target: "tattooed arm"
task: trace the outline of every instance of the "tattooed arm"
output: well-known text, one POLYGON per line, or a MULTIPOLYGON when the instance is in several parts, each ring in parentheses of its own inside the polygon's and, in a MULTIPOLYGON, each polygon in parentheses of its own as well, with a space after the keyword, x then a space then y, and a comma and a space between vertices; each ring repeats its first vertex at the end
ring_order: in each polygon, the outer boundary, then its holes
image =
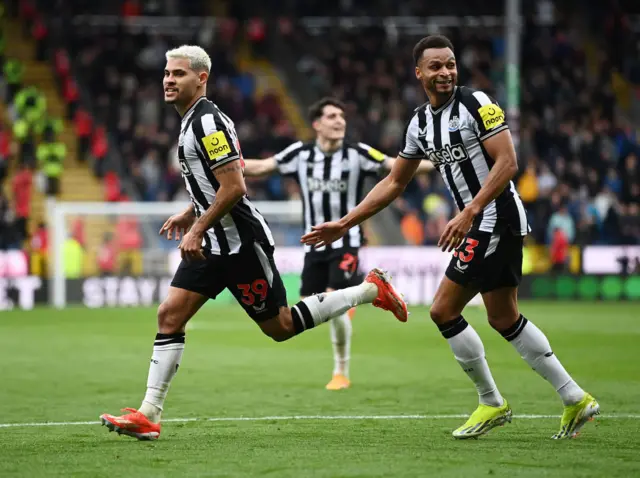
POLYGON ((206 211, 196 221, 189 232, 185 235, 181 244, 179 247, 183 258, 192 259, 205 259, 201 251, 203 238, 206 231, 218 223, 234 206, 246 193, 246 188, 241 165, 239 160, 235 160, 212 170, 213 173, 220 185, 216 193, 215 199, 206 211))
POLYGON ((226 165, 216 168, 212 172, 220 185, 216 193, 215 200, 200 218, 196 222, 193 227, 197 230, 203 232, 209 229, 219 222, 246 193, 246 187, 241 166, 240 161, 236 160, 226 165))

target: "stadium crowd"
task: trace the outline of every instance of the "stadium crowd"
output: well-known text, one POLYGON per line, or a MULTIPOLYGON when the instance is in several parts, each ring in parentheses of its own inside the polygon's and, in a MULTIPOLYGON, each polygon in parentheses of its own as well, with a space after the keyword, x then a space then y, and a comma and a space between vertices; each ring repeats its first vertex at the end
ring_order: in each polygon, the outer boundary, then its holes
MULTIPOLYGON (((161 77, 165 51, 177 43, 196 42, 207 49, 214 63, 209 95, 235 122, 246 157, 268 157, 293 141, 293 132, 274 93, 256 98, 254 77, 238 69, 232 55, 248 31, 250 40, 261 43, 269 40, 265 26, 272 18, 297 56, 297 66, 318 96, 333 94, 347 103, 348 135, 395 156, 410 112, 426 100, 414 77, 411 50, 416 39, 386 25, 363 28, 329 27, 318 37, 296 17, 327 14, 328 2, 260 2, 267 15, 263 20, 237 2, 232 5, 233 18, 219 19, 215 27, 205 21, 179 37, 144 29, 131 29, 74 18, 83 13, 129 16, 172 14, 178 3, 170 1, 74 2, 38 2, 41 16, 31 18, 31 33, 39 43, 38 54, 50 61, 58 79, 73 78, 60 82, 61 93, 70 105, 82 158, 88 158, 97 176, 105 179, 108 200, 122 200, 121 180, 129 178, 141 200, 181 200, 185 198, 177 160, 178 115, 162 104, 161 77), (103 164, 109 152, 122 159, 121 177, 103 164), (55 11, 58 15, 46 24, 45 32, 37 30, 37 20, 55 11), (80 99, 78 88, 90 93, 80 99)), ((620 113, 611 80, 612 67, 637 84, 640 70, 635 50, 640 44, 628 28, 620 65, 603 46, 596 56, 600 62, 595 72, 590 69, 585 40, 570 10, 549 8, 549 1, 541 0, 526 16, 522 49, 520 134, 518 147, 521 165, 517 185, 529 212, 533 239, 537 244, 561 240, 576 244, 640 244, 640 146, 635 124, 620 113)), ((445 29, 456 45, 460 83, 487 91, 505 105, 504 63, 505 47, 502 27, 445 29)), ((395 209, 408 242, 433 245, 455 209, 438 174, 414 179, 395 209)), ((425 6, 424 1, 396 2, 377 0, 374 11, 398 15, 452 14, 460 5, 425 6)), ((257 199, 289 199, 298 195, 294 185, 277 177, 249 182, 250 195, 257 199)), ((342 15, 367 14, 373 2, 339 2, 342 15)), ((0 134, 0 182, 7 167, 9 145, 6 128, 0 134)), ((7 224, 17 213, 0 194, 0 223, 7 224)), ((625 17, 612 15, 601 37, 612 36, 625 17)), ((189 15, 208 15, 203 2, 189 2, 189 15)), ((483 2, 483 14, 503 11, 501 2, 483 2)), ((18 149, 18 157, 38 156, 34 151, 18 149)))
MULTIPOLYGON (((543 6, 527 13, 522 43, 521 98, 519 156, 521 166, 517 186, 527 206, 533 230, 530 238, 542 244, 561 239, 573 244, 640 244, 640 167, 638 163, 639 146, 637 126, 620 113, 611 83, 612 64, 603 50, 597 52, 598 66, 596 73, 589 71, 585 40, 570 10, 546 10, 543 6)), ((335 95, 347 103, 352 137, 371 143, 389 154, 395 154, 401 141, 406 120, 425 97, 414 77, 411 51, 415 38, 395 36, 386 24, 375 28, 329 28, 317 37, 300 27, 292 30, 290 45, 304 45, 298 65, 319 93, 335 95)), ((456 44, 460 83, 487 91, 505 106, 504 61, 505 48, 503 28, 452 28, 445 31, 456 44)), ((431 177, 415 179, 397 205, 406 236, 414 243, 435 244, 455 208, 436 172, 431 177)), ((632 71, 638 59, 630 60, 622 71, 632 71)))

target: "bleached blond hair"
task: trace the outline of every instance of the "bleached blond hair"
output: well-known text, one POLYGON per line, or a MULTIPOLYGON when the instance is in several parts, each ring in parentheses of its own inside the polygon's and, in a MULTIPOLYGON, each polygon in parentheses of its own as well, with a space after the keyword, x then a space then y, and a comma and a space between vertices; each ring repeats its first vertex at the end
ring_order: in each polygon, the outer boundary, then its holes
POLYGON ((204 71, 210 73, 212 63, 210 58, 204 49, 196 45, 184 45, 166 52, 166 59, 175 58, 185 59, 189 60, 190 68, 195 71, 204 71))

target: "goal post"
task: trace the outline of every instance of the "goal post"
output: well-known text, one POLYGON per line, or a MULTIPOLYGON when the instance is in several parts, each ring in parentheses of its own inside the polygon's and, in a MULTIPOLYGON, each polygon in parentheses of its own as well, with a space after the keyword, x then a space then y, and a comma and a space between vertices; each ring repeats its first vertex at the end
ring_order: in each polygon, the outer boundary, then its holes
MULTIPOLYGON (((176 245, 158 235, 159 227, 172 215, 180 212, 188 206, 188 202, 60 202, 50 198, 47 202, 47 212, 50 243, 50 275, 49 303, 57 308, 63 308, 69 303, 67 281, 79 272, 81 276, 106 274, 110 268, 122 275, 115 257, 109 258, 109 248, 117 247, 117 254, 129 254, 133 262, 142 263, 144 267, 135 267, 134 275, 161 274, 171 274, 171 268, 175 267, 176 245), (108 236, 119 246, 112 246, 102 239, 108 236), (76 243, 82 247, 82 254, 74 254, 74 250, 78 250, 76 243)), ((269 223, 278 244, 291 244, 296 236, 299 240, 301 231, 302 207, 301 200, 286 201, 257 201, 253 202, 269 223)))

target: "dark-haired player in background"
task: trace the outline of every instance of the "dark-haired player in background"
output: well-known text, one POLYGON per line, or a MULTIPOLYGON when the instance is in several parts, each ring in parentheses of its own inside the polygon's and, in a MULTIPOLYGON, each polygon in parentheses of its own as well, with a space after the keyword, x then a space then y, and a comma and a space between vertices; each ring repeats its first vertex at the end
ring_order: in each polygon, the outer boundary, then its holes
MULTIPOLYGON (((266 159, 245 159, 245 176, 265 176, 276 172, 294 178, 300 187, 304 210, 304 233, 310 232, 313 225, 338 219, 356 206, 363 196, 364 179, 368 176, 375 176, 390 170, 395 160, 366 144, 345 141, 346 124, 345 107, 338 99, 327 97, 316 102, 309 108, 309 118, 317 137, 311 142, 295 142, 276 155, 266 159)), ((359 225, 350 230, 348 234, 333 243, 320 248, 305 247, 305 256, 300 294, 305 297, 351 286, 363 281, 359 269, 359 249, 365 242, 362 229, 359 225)), ((345 312, 329 321, 334 357, 334 366, 332 378, 326 386, 327 390, 340 390, 350 387, 349 369, 352 329, 349 314, 345 312)), ((423 161, 418 168, 418 173, 434 169, 429 161, 423 161)))

